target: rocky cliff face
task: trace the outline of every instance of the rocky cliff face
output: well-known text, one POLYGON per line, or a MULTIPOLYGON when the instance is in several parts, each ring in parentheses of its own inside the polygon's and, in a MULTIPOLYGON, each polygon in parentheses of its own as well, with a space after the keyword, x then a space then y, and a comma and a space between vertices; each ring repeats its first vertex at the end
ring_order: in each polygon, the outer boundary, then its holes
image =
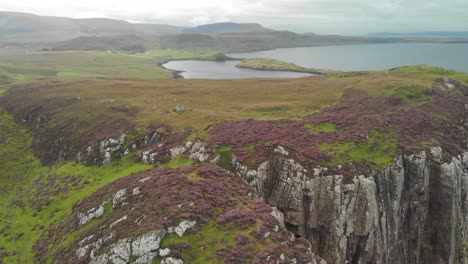
POLYGON ((286 226, 297 235, 305 237, 311 242, 313 251, 329 263, 467 263, 468 259, 466 244, 468 232, 468 151, 448 162, 441 162, 441 150, 435 147, 430 155, 423 151, 419 155, 401 156, 390 166, 383 170, 369 175, 357 175, 351 178, 338 175, 323 176, 324 170, 316 169, 311 173, 288 157, 288 153, 278 148, 270 160, 263 164, 255 171, 247 171, 237 163, 237 172, 263 195, 266 202, 279 208, 285 215, 286 226))
MULTIPOLYGON (((285 148, 278 146, 267 161, 263 163, 255 170, 251 170, 232 156, 230 168, 255 189, 269 205, 276 207, 284 213, 286 227, 298 236, 305 238, 311 243, 313 252, 330 263, 468 263, 468 151, 451 159, 444 159, 442 149, 438 147, 431 148, 430 154, 424 151, 417 154, 398 156, 391 165, 380 171, 364 175, 345 176, 331 174, 331 170, 324 167, 318 167, 308 170, 293 159, 285 148)), ((210 148, 199 142, 194 144, 188 142, 185 147, 177 147, 170 150, 177 155, 188 153, 192 159, 202 162, 220 163, 220 156, 212 153, 210 148)))

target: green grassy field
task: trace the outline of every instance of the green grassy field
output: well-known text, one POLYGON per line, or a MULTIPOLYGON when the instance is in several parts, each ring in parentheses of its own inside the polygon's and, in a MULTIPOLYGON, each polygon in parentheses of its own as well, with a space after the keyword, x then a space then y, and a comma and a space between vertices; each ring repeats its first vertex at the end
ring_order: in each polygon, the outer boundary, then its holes
POLYGON ((368 139, 362 142, 351 142, 339 144, 320 144, 318 148, 332 155, 333 159, 326 165, 331 166, 335 166, 350 163, 359 163, 364 164, 378 170, 391 163, 396 154, 397 145, 396 142, 396 136, 389 132, 384 133, 382 132, 372 132, 368 139))
POLYGON ((58 77, 69 78, 92 77, 105 77, 114 78, 119 77, 152 79, 159 78, 171 78, 171 72, 158 66, 158 64, 169 60, 194 59, 215 60, 219 54, 215 52, 191 52, 176 50, 153 49, 144 54, 137 54, 115 53, 95 51, 77 51, 55 52, 39 52, 9 55, 2 54, 0 57, 0 75, 6 76, 15 80, 29 80, 37 78, 54 78, 58 77))

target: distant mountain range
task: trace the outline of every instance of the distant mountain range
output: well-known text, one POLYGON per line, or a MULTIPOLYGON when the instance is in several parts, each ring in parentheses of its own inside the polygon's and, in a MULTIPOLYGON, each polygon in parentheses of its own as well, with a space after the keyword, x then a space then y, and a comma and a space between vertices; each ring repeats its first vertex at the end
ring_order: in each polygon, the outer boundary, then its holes
POLYGON ((250 32, 261 32, 274 31, 265 28, 259 24, 249 23, 244 24, 240 23, 220 23, 203 25, 192 28, 157 24, 146 24, 132 23, 120 20, 102 18, 82 19, 77 19, 58 17, 40 16, 26 13, 8 12, 0 12, 0 40, 3 42, 55 42, 68 40, 81 37, 103 37, 129 35, 168 35, 186 33, 211 34, 222 33, 230 33, 237 32, 241 33, 250 32))
POLYGON ((41 16, 31 14, 11 12, 0 12, 0 38, 2 41, 19 42, 52 42, 68 40, 73 38, 85 36, 107 36, 133 34, 153 34, 160 35, 181 33, 185 28, 176 26, 152 24, 135 24, 120 20, 100 18, 84 19, 74 19, 70 18, 41 16))
POLYGON ((0 12, 0 50, 105 50, 131 52, 143 52, 151 48, 178 49, 198 51, 216 50, 222 52, 249 51, 296 47, 305 47, 335 45, 392 43, 411 42, 464 43, 468 40, 459 37, 468 36, 468 32, 429 32, 408 34, 404 33, 377 33, 367 37, 356 37, 307 33, 301 34, 288 31, 279 31, 266 28, 256 23, 238 23, 228 22, 202 25, 194 27, 184 27, 156 24, 142 24, 106 18, 76 19, 60 17, 39 16, 31 14, 11 12, 0 12), (414 36, 426 37, 420 38, 414 36))
POLYGON ((265 28, 261 25, 256 23, 242 23, 224 22, 222 23, 218 23, 203 25, 192 28, 186 29, 185 32, 194 33, 207 34, 224 33, 239 32, 237 33, 248 32, 258 32, 273 31, 273 30, 265 28))
POLYGON ((429 31, 425 32, 416 32, 408 33, 386 32, 380 32, 371 34, 368 36, 375 37, 413 37, 434 38, 468 38, 468 31, 429 31))

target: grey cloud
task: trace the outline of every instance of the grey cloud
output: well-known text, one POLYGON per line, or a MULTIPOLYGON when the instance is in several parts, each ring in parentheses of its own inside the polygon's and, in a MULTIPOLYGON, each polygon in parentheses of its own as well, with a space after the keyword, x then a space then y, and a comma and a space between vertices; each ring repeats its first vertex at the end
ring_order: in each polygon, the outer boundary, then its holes
POLYGON ((167 1, 133 0, 83 0, 79 1, 65 0, 23 0, 2 4, 2 8, 7 10, 37 13, 44 15, 57 15, 77 17, 102 16, 139 22, 165 23, 170 24, 192 26, 198 24, 226 21, 253 22, 258 22, 270 27, 289 30, 315 32, 325 34, 362 34, 378 31, 402 31, 400 32, 431 30, 468 30, 468 17, 466 13, 468 9, 468 1, 464 0, 222 0, 179 0, 175 2, 167 1))

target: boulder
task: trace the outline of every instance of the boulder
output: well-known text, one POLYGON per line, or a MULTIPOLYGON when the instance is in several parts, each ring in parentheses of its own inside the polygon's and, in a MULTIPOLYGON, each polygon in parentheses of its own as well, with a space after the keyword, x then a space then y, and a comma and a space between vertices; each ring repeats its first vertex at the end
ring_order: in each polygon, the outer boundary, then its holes
POLYGON ((181 114, 185 112, 186 110, 186 108, 181 104, 177 104, 179 105, 175 106, 174 111, 179 114, 181 114))

